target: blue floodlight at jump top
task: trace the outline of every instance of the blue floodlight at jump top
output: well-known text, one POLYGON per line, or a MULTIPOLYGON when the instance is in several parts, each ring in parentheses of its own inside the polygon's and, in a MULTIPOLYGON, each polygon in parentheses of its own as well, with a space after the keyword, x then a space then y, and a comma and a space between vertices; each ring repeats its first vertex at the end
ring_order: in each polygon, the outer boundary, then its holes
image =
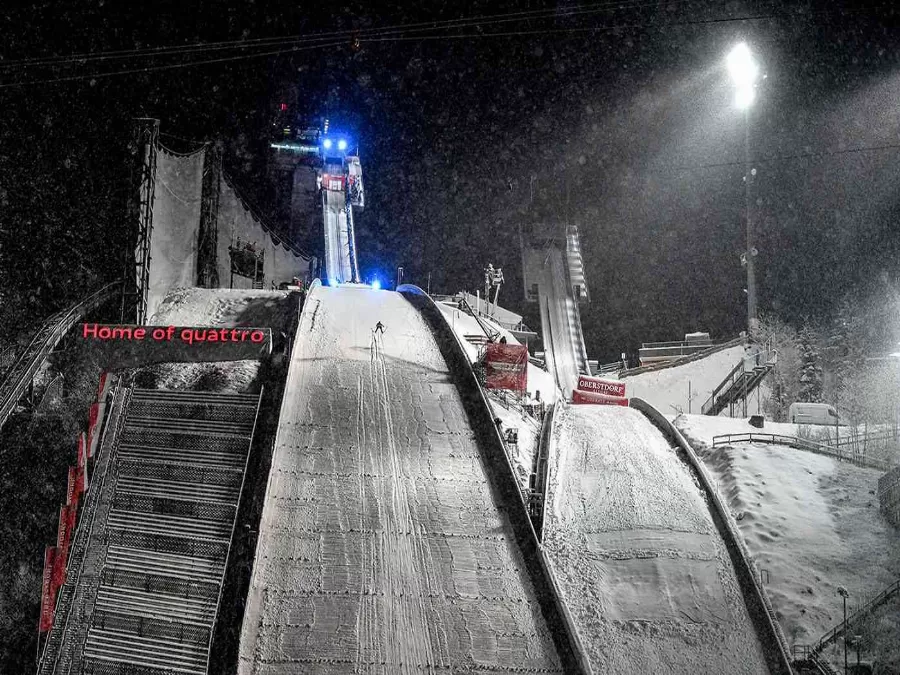
POLYGON ((328 281, 328 285, 332 287, 336 287, 338 284, 337 280, 332 278, 331 277, 328 281))
POLYGON ((340 139, 338 142, 338 149, 341 150, 345 150, 347 147, 347 141, 344 139, 340 139))
POLYGON ((331 139, 327 138, 323 140, 323 147, 326 149, 330 149, 332 145, 332 143, 331 139))
POLYGON ((380 281, 376 278, 372 281, 371 287, 375 290, 379 290, 381 289, 381 285, 380 281))

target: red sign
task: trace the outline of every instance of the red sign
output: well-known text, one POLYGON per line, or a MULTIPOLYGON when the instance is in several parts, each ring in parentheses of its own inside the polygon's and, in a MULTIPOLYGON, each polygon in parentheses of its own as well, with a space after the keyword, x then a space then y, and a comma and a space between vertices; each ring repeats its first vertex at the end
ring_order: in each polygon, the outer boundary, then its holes
POLYGON ((575 389, 572 393, 572 403, 577 404, 592 404, 609 405, 628 406, 629 402, 627 398, 596 393, 575 389))
POLYGON ((56 551, 56 547, 47 547, 45 550, 45 556, 42 585, 41 610, 39 626, 39 632, 46 632, 52 628, 54 611, 54 595, 52 589, 53 573, 55 565, 56 551))
POLYGON ((486 387, 490 389, 505 389, 519 391, 525 391, 527 386, 527 374, 528 354, 527 347, 523 345, 496 343, 488 343, 486 347, 485 361, 486 379, 486 387))
POLYGON ((337 175, 323 174, 322 179, 322 184, 326 190, 333 191, 343 191, 345 183, 345 177, 341 175, 337 175))
POLYGON ((77 491, 77 483, 78 469, 75 467, 69 467, 68 472, 67 495, 66 505, 77 506, 79 495, 77 491))
POLYGON ((586 392, 601 394, 608 396, 621 397, 625 397, 625 383, 620 381, 601 379, 583 375, 579 375, 577 389, 586 392))

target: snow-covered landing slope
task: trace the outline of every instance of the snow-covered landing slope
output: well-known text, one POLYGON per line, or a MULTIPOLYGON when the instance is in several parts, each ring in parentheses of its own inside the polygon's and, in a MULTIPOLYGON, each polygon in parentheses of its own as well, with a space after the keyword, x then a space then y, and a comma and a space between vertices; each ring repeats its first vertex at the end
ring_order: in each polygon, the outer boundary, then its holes
POLYGON ((360 287, 317 288, 309 295, 298 332, 284 398, 241 639, 240 674, 361 673, 376 675, 447 672, 561 672, 560 663, 507 519, 497 508, 466 413, 437 345, 419 313, 399 294, 360 287), (378 320, 386 326, 383 337, 372 334, 378 320))
POLYGON ((811 644, 842 619, 842 600, 835 590, 842 585, 850 592, 850 607, 882 590, 900 575, 900 533, 881 516, 875 492, 880 471, 856 466, 824 456, 784 446, 745 443, 711 449, 712 437, 717 434, 757 432, 796 435, 796 425, 768 423, 763 430, 752 428, 743 421, 684 414, 675 422, 717 479, 720 493, 729 505, 748 548, 760 568, 765 570, 766 589, 789 644, 811 644))
MULTIPOLYGON (((743 346, 735 346, 712 354, 704 358, 681 365, 643 373, 625 378, 628 396, 642 398, 655 407, 664 414, 671 415, 679 411, 699 413, 703 404, 719 384, 740 361, 745 355, 747 349, 743 346)), ((755 414, 757 410, 757 402, 761 395, 764 400, 768 393, 765 384, 763 390, 752 393, 748 402, 748 414, 755 414)), ((743 408, 739 405, 737 414, 742 414, 743 408)))
POLYGON ((554 426, 550 462, 550 477, 544 527, 544 542, 595 673, 637 674, 660 673, 768 673, 764 657, 742 597, 725 545, 716 531, 706 503, 690 471, 658 431, 641 413, 629 408, 594 406, 570 406, 560 409, 554 426))

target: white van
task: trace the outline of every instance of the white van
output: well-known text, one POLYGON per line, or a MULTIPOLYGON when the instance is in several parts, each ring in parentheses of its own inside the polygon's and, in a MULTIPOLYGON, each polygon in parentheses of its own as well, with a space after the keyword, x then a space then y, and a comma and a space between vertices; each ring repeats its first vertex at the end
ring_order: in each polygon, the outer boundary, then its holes
POLYGON ((789 422, 799 424, 837 425, 838 421, 838 414, 833 406, 825 403, 808 403, 798 402, 790 405, 788 415, 789 422))

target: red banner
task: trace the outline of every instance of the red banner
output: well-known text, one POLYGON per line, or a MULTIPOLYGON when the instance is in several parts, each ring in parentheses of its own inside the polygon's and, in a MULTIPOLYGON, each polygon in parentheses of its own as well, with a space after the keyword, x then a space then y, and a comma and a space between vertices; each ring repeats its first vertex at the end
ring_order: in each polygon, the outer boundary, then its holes
POLYGON ((77 507, 66 505, 60 508, 57 545, 59 553, 63 560, 67 560, 67 556, 75 526, 77 511, 77 507))
POLYGON ((79 494, 77 493, 78 475, 78 471, 77 467, 72 467, 70 466, 68 470, 67 497, 66 505, 77 506, 79 494))
POLYGON ((579 375, 577 389, 586 392, 616 397, 623 397, 626 395, 624 382, 612 380, 607 380, 583 375, 579 375))
POLYGON ((39 626, 39 632, 45 632, 52 628, 54 611, 54 600, 52 588, 53 574, 55 565, 56 551, 56 547, 47 547, 45 550, 45 556, 42 585, 41 610, 39 626))
POLYGON ((609 405, 628 406, 629 402, 627 398, 617 396, 613 396, 585 391, 576 390, 572 391, 572 403, 577 404, 594 404, 609 405))
POLYGON ((98 401, 103 401, 106 391, 106 387, 108 379, 108 371, 103 371, 100 376, 98 391, 96 399, 98 401))
POLYGON ((527 375, 528 353, 526 346, 500 343, 488 343, 486 347, 485 361, 486 379, 486 387, 490 389, 505 389, 519 391, 525 391, 527 386, 527 375))

